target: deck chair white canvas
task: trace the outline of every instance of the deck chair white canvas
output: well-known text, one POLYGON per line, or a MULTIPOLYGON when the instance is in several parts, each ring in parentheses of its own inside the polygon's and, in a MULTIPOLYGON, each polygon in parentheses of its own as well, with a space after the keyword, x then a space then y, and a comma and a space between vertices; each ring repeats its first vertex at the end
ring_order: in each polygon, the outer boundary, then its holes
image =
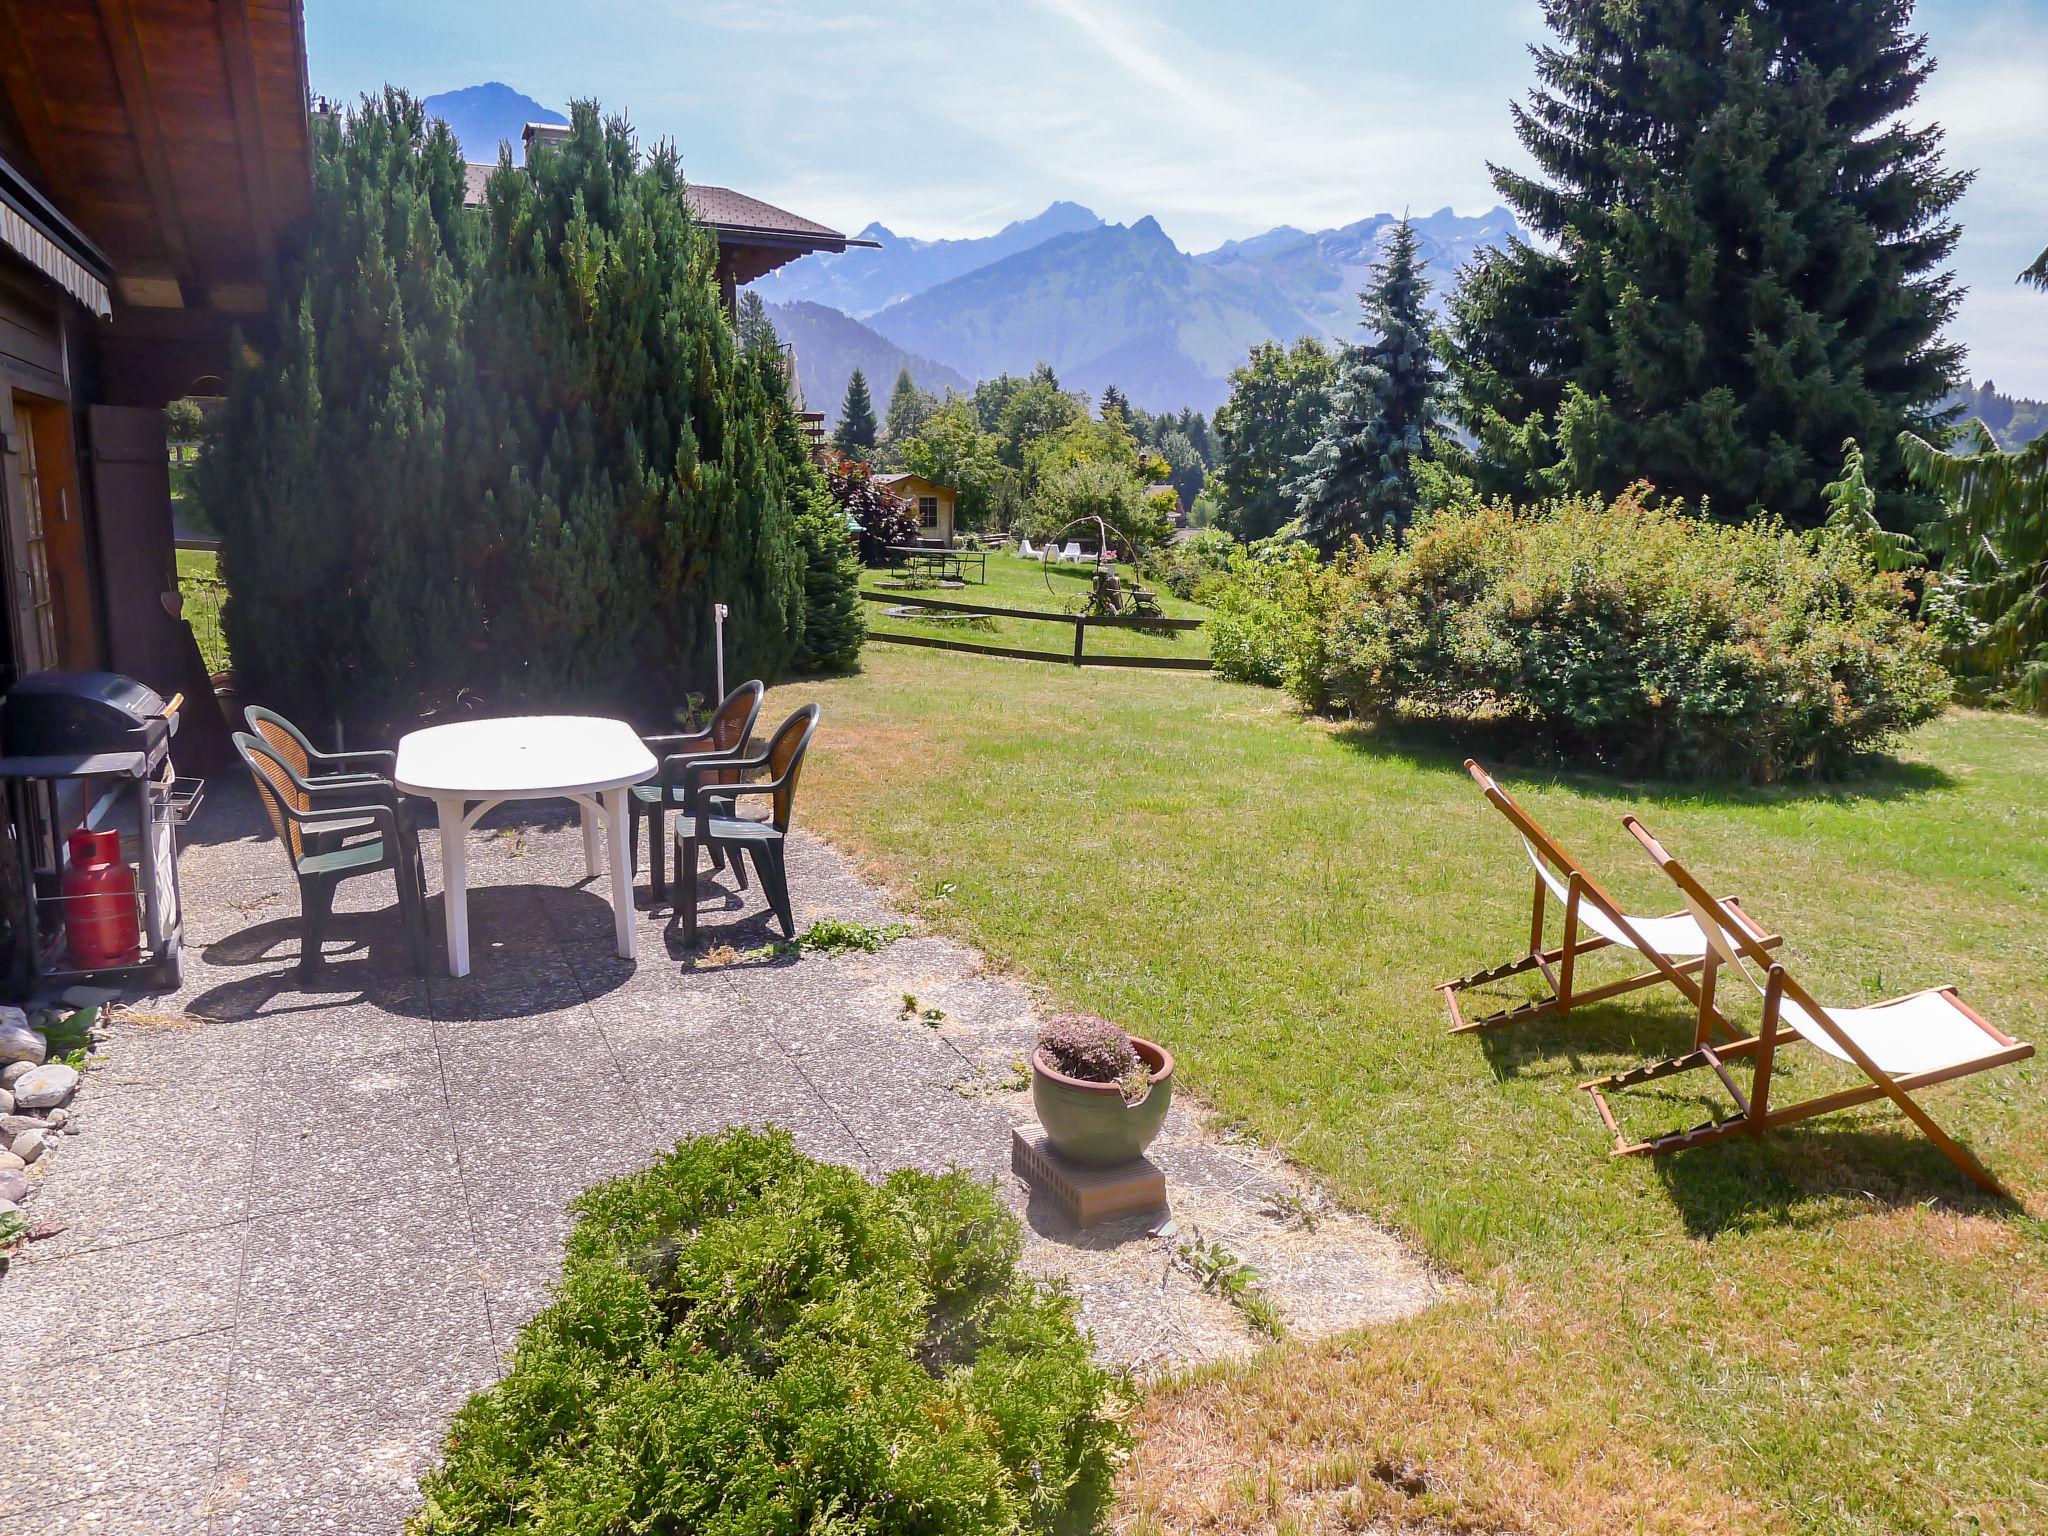
POLYGON ((1921 1089, 2026 1059, 2034 1048, 1997 1029, 1962 1001, 1952 986, 1923 990, 1871 1006, 1833 1009, 1817 1002, 1704 888, 1635 818, 1623 824, 1678 887, 1692 916, 1707 931, 1713 947, 1700 981, 1701 1022, 1694 1051, 1581 1085, 1592 1094, 1604 1124, 1615 1139, 1614 1156, 1663 1154, 1739 1135, 1751 1135, 1840 1109, 1888 1098, 1978 1186, 1994 1195, 2005 1192, 1980 1161, 1939 1127, 1911 1095, 1921 1089), (1630 1141, 1620 1130, 1606 1096, 1609 1090, 1709 1067, 1737 1105, 1737 1114, 1646 1140, 1630 1141), (1783 1107, 1771 1104, 1771 1074, 1776 1047, 1802 1041, 1859 1070, 1869 1082, 1783 1107), (1740 973, 1762 998, 1762 1019, 1757 1035, 1717 1046, 1704 1038, 1718 970, 1725 967, 1740 973), (1747 1095, 1726 1064, 1747 1058, 1755 1065, 1747 1095))
MULTIPOLYGON (((1447 1002, 1453 1034, 1489 1030, 1548 1016, 1562 1017, 1574 1008, 1668 981, 1697 1006, 1701 996, 1693 975, 1704 967, 1710 950, 1709 938, 1686 909, 1658 918, 1625 912, 1591 875, 1473 759, 1464 764, 1486 798, 1512 826, 1535 872, 1528 952, 1520 958, 1438 985, 1447 1002), (1467 1020, 1459 1001, 1462 991, 1536 971, 1549 986, 1549 996, 1467 1020), (1626 979, 1586 989, 1577 988, 1577 960, 1587 955, 1615 947, 1635 950, 1650 963, 1650 969, 1626 979), (1546 899, 1555 899, 1562 911, 1561 943, 1546 948, 1546 899)), ((1764 948, 1776 947, 1781 939, 1757 926, 1734 897, 1725 898, 1727 909, 1764 948)))

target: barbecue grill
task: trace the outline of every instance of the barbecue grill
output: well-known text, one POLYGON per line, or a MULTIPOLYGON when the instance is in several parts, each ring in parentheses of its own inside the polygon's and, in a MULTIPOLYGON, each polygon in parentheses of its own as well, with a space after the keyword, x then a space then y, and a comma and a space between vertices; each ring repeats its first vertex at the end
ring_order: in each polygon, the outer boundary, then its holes
POLYGON ((170 990, 179 984, 182 925, 175 830, 192 818, 203 795, 203 781, 177 776, 169 755, 183 696, 166 699, 132 678, 107 672, 41 672, 22 677, 0 700, 0 784, 4 784, 11 821, 21 841, 19 877, 24 885, 8 902, 18 976, 25 944, 32 986, 57 987, 84 983, 119 988, 170 990), (67 898, 61 893, 65 834, 78 826, 119 832, 123 859, 137 868, 139 950, 116 962, 83 969, 69 955, 65 934, 67 898))

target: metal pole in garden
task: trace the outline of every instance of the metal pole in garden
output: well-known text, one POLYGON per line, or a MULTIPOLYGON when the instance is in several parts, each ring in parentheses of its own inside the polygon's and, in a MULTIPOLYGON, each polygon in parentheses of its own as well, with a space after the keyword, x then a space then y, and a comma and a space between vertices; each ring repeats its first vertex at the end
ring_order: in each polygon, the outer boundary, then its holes
POLYGON ((713 605, 715 640, 715 672, 716 684, 713 700, 722 700, 725 696, 723 641, 723 624, 729 612, 728 605, 721 602, 713 605))

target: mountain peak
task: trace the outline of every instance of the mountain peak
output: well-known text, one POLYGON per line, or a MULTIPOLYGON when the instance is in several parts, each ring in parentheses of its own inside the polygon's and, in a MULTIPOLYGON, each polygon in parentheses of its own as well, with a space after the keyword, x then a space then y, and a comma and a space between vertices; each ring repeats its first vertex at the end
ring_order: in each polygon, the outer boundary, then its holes
POLYGON ((512 144, 516 153, 526 122, 567 123, 567 116, 503 83, 494 81, 424 97, 421 104, 430 117, 443 118, 470 161, 495 160, 500 141, 512 144))
POLYGON ((1137 221, 1128 228, 1132 236, 1150 242, 1161 241, 1172 244, 1154 216, 1148 214, 1137 221))

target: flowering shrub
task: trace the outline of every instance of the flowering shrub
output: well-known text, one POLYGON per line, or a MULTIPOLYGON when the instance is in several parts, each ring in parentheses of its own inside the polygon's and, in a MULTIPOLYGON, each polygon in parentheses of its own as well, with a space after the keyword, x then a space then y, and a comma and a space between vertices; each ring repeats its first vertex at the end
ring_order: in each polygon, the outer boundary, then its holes
POLYGON ((1038 1046, 1052 1066, 1065 1075, 1084 1081, 1118 1085, 1126 1103, 1140 1103, 1150 1092, 1150 1071, 1133 1047, 1127 1034, 1112 1023, 1093 1014, 1064 1014, 1048 1022, 1041 1031, 1038 1046))
POLYGON ((1424 518, 1404 543, 1356 549, 1328 567, 1283 554, 1235 582, 1215 639, 1219 669, 1288 687, 1305 706, 1380 719, 1402 712, 1503 718, 1552 750, 1628 772, 1773 781, 1828 774, 1938 713, 1950 691, 1934 642, 1911 619, 1902 575, 1878 571, 1857 539, 1836 529, 1796 535, 1770 519, 1730 527, 1648 505, 1640 488, 1609 503, 1578 499, 1527 511, 1498 505, 1457 507, 1424 518))
POLYGON ((1073 1299, 1017 1272, 1020 1228, 989 1190, 964 1176, 898 1172, 878 1188, 853 1171, 803 1158, 785 1133, 734 1132, 686 1141, 651 1169, 584 1193, 556 1299, 522 1330, 508 1373, 456 1415, 441 1466, 427 1475, 409 1536, 526 1532, 589 1536, 630 1530, 716 1536, 828 1531, 846 1536, 1093 1530, 1125 1435, 1108 1413, 1110 1384, 1076 1327, 1073 1299))

